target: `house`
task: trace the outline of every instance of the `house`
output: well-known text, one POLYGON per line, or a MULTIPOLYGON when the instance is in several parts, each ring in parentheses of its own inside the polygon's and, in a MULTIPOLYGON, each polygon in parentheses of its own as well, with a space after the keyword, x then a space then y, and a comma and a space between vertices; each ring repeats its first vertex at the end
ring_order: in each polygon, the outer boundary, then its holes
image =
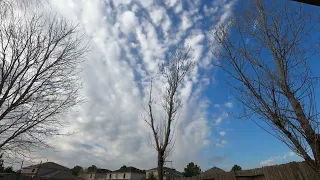
MULTIPOLYGON (((166 167, 163 167, 164 175, 164 180, 171 180, 177 178, 183 177, 183 174, 174 169, 166 167)), ((158 175, 157 168, 153 168, 153 169, 146 170, 146 177, 148 177, 152 175, 156 178, 158 178, 158 175)))
POLYGON ((41 164, 25 167, 21 169, 21 176, 26 177, 23 179, 32 179, 51 180, 79 180, 79 178, 77 176, 73 175, 71 169, 68 168, 61 165, 57 164, 53 162, 47 162, 41 164))
POLYGON ((108 173, 107 174, 107 180, 141 180, 145 175, 145 171, 143 171, 134 167, 128 167, 124 166, 119 169, 108 173))
POLYGON ((95 172, 90 172, 82 174, 81 177, 85 180, 103 180, 107 179, 107 173, 113 172, 107 169, 97 169, 97 171, 95 172))
POLYGON ((212 167, 214 168, 211 168, 207 170, 206 171, 201 173, 200 175, 206 177, 215 176, 217 174, 221 173, 225 173, 225 171, 217 167, 212 167))

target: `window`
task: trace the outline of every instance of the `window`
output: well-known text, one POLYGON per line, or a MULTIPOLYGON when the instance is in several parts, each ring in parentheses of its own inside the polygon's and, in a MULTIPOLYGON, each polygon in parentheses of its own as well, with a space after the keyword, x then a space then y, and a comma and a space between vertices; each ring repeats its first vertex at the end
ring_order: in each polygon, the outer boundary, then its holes
POLYGON ((111 175, 113 174, 109 174, 109 178, 111 179, 111 175))
POLYGON ((116 173, 116 178, 118 178, 117 174, 116 173))
POLYGON ((123 179, 125 179, 125 172, 123 175, 123 179))
POLYGON ((92 174, 90 174, 90 178, 92 178, 92 174))
POLYGON ((34 169, 31 171, 34 172, 36 170, 34 169))

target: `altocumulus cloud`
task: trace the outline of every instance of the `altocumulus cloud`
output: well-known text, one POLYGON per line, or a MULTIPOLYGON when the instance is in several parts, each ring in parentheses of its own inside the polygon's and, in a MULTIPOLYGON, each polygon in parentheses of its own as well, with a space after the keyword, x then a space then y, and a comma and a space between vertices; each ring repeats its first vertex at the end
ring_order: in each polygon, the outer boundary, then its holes
MULTIPOLYGON (((207 108, 209 104, 208 100, 200 95, 208 83, 202 80, 208 78, 204 70, 208 68, 208 36, 207 31, 209 26, 226 21, 231 14, 232 1, 218 0, 206 5, 206 14, 200 14, 204 6, 200 0, 192 0, 186 1, 171 0, 155 2, 150 0, 113 0, 49 0, 48 9, 78 24, 90 41, 91 50, 88 54, 83 66, 82 78, 84 83, 81 95, 86 99, 86 103, 80 104, 76 112, 62 118, 69 119, 70 125, 67 130, 80 132, 72 136, 52 140, 58 152, 40 152, 40 156, 44 156, 50 161, 55 161, 71 167, 77 164, 87 166, 94 164, 103 168, 116 169, 123 165, 135 166, 142 169, 156 167, 156 152, 146 144, 149 138, 149 129, 141 117, 145 113, 143 107, 147 102, 149 86, 149 77, 156 77, 158 63, 165 61, 171 49, 176 45, 191 45, 195 48, 193 52, 197 63, 194 72, 184 79, 183 86, 179 90, 183 104, 175 130, 175 148, 169 159, 174 161, 174 167, 180 170, 190 161, 197 159, 197 155, 201 149, 211 143, 209 138, 210 132, 207 108), (213 9, 207 10, 211 4, 213 9)), ((154 88, 159 91, 162 87, 160 79, 154 79, 154 88)), ((201 165, 207 162, 197 162, 201 165)), ((221 142, 224 146, 227 142, 221 142)))

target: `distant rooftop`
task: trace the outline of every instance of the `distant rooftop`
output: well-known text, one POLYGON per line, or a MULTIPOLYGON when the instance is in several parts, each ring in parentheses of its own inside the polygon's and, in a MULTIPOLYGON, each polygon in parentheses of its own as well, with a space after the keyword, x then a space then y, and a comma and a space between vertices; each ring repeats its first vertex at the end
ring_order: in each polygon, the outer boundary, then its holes
POLYGON ((124 172, 139 173, 146 173, 142 170, 138 169, 134 167, 123 167, 119 169, 112 172, 124 172))
POLYGON ((217 167, 213 167, 213 168, 206 170, 206 171, 201 173, 201 175, 207 176, 211 176, 219 173, 224 173, 225 171, 217 167))
POLYGON ((25 169, 29 169, 38 168, 40 165, 40 168, 53 169, 58 170, 62 170, 66 171, 67 170, 71 170, 68 168, 53 162, 47 162, 45 163, 34 165, 29 166, 22 168, 25 169))
MULTIPOLYGON (((167 167, 163 167, 163 170, 166 171, 175 171, 177 170, 167 167)), ((147 170, 148 171, 158 170, 156 169, 158 168, 154 168, 147 170)))
POLYGON ((111 172, 111 170, 105 169, 99 169, 101 168, 97 169, 96 173, 106 173, 111 172))

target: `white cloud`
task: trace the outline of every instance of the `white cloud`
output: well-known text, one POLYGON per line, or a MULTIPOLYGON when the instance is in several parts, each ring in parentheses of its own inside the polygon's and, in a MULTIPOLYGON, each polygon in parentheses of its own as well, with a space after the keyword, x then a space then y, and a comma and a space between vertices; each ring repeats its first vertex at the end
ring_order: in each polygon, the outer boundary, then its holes
POLYGON ((161 7, 156 7, 158 8, 153 9, 150 13, 151 18, 154 24, 156 24, 157 26, 162 22, 160 21, 164 18, 165 10, 165 9, 161 7))
POLYGON ((171 24, 172 24, 170 19, 166 13, 165 16, 164 16, 162 24, 161 23, 162 30, 164 33, 165 37, 169 36, 168 35, 168 32, 171 26, 171 24))
POLYGON ((212 14, 217 12, 218 10, 218 6, 208 7, 206 4, 204 7, 204 12, 206 16, 210 16, 212 14))
POLYGON ((221 148, 225 147, 225 146, 228 142, 225 140, 218 140, 217 144, 216 142, 216 147, 221 148))
POLYGON ((233 103, 229 102, 228 102, 224 104, 226 106, 224 107, 231 108, 233 107, 233 103))
POLYGON ((192 22, 187 12, 185 11, 184 11, 181 18, 181 27, 182 31, 185 31, 191 27, 193 23, 192 22))
POLYGON ((122 14, 121 15, 121 20, 120 20, 122 27, 121 27, 123 32, 126 34, 132 33, 134 31, 137 24, 137 19, 135 15, 132 11, 126 11, 122 14))
POLYGON ((298 158, 298 156, 293 152, 291 151, 287 153, 282 156, 279 156, 271 157, 267 159, 260 162, 260 165, 263 166, 269 166, 282 163, 287 163, 285 162, 291 161, 291 159, 294 158, 298 158), (292 158, 290 159, 288 158, 292 158))
MULTIPOLYGON (((177 12, 184 12, 177 15, 182 22, 175 24, 176 18, 166 12, 165 7, 147 0, 136 1, 126 0, 116 0, 112 2, 99 0, 69 0, 67 4, 62 0, 49 0, 51 10, 78 24, 85 33, 86 38, 92 39, 90 43, 91 49, 82 67, 83 88, 80 93, 86 99, 86 103, 80 104, 76 112, 71 112, 62 118, 71 120, 69 130, 79 130, 78 134, 65 138, 51 140, 59 152, 38 152, 50 161, 55 161, 70 167, 77 165, 88 166, 94 164, 100 167, 114 170, 125 164, 143 169, 154 167, 156 163, 156 152, 147 145, 149 129, 146 123, 142 120, 141 115, 145 113, 142 105, 146 105, 148 96, 149 84, 148 85, 149 76, 156 75, 158 63, 164 61, 170 47, 178 44, 183 45, 186 41, 194 46, 194 55, 197 61, 208 58, 203 53, 204 46, 208 45, 205 29, 200 29, 193 25, 192 19, 196 18, 200 4, 195 2, 189 13, 177 0, 166 0, 166 6, 175 7, 177 12), (162 39, 158 31, 165 36, 162 39), (191 33, 185 31, 192 28, 191 33), (147 17, 144 12, 152 17, 147 17), (122 36, 121 31, 126 35, 122 36)), ((207 79, 201 72, 205 67, 197 66, 194 72, 184 80, 183 85, 179 90, 183 103, 176 126, 175 147, 171 158, 175 163, 175 168, 182 170, 186 163, 197 158, 197 154, 205 147, 211 143, 210 137, 211 131, 207 117, 210 117, 208 110, 209 101, 201 96, 201 92, 209 82, 208 80, 198 81, 198 79, 207 79)), ((155 78, 154 86, 155 90, 160 90, 163 84, 155 78)), ((215 120, 218 126, 228 114, 224 113, 215 120)), ((228 143, 222 139, 219 143, 222 147, 228 143)), ((228 13, 223 8, 219 14, 228 13)), ((154 99, 159 100, 160 96, 156 94, 154 99)), ((207 162, 199 162, 200 166, 207 162)))
POLYGON ((218 133, 222 136, 225 136, 226 134, 226 132, 225 131, 221 131, 218 133))
POLYGON ((275 162, 280 158, 276 157, 272 157, 266 160, 261 161, 260 164, 262 166, 269 166, 275 164, 275 162))
POLYGON ((182 12, 183 8, 182 1, 179 1, 178 6, 177 4, 174 10, 176 14, 178 14, 182 12))
POLYGON ((216 125, 220 125, 222 121, 222 117, 218 117, 215 122, 216 125))
POLYGON ((297 156, 297 154, 293 152, 289 152, 288 154, 290 157, 297 156))
POLYGON ((219 108, 220 106, 220 104, 214 104, 215 109, 216 108, 219 108))
POLYGON ((194 61, 197 62, 199 61, 202 56, 202 50, 203 48, 202 43, 204 39, 205 35, 200 32, 195 32, 194 34, 189 37, 190 38, 185 39, 185 43, 184 46, 187 47, 192 47, 193 51, 194 61))
POLYGON ((166 2, 166 6, 171 7, 175 6, 177 4, 178 0, 166 0, 165 4, 166 2))
POLYGON ((223 147, 224 147, 222 144, 218 143, 216 143, 216 147, 222 148, 223 147))
POLYGON ((114 1, 114 3, 115 6, 123 5, 127 5, 131 3, 131 0, 118 0, 114 1))
POLYGON ((220 125, 222 123, 223 119, 228 117, 229 116, 228 113, 224 112, 215 120, 215 125, 220 125))
POLYGON ((230 115, 226 112, 223 112, 222 114, 222 118, 223 116, 224 118, 229 116, 230 115))

